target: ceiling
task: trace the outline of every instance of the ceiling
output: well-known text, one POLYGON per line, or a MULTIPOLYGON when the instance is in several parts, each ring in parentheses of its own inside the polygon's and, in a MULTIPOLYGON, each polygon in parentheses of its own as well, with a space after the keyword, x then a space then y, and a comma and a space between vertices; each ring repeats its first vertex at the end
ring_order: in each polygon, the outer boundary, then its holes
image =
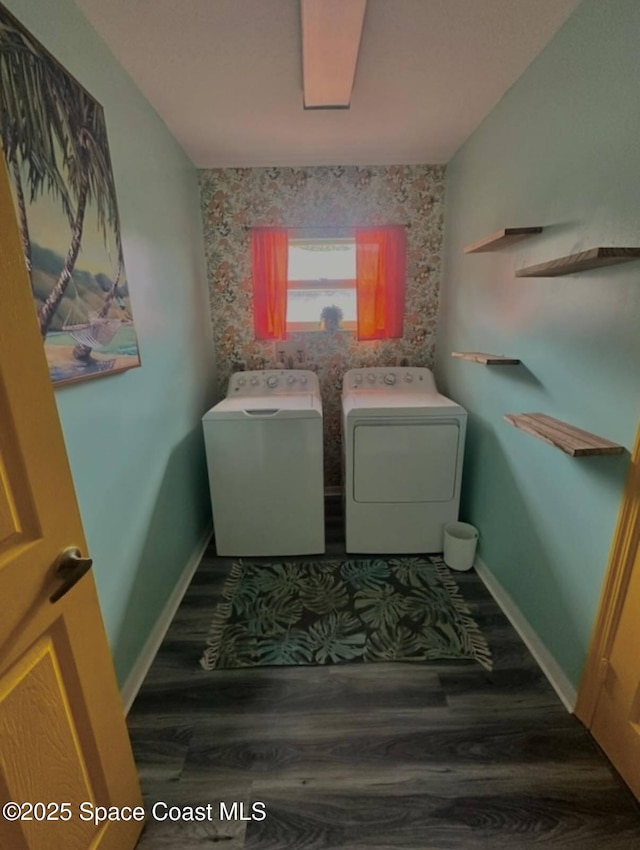
POLYGON ((563 23, 580 0, 368 0, 350 110, 303 110, 299 0, 75 0, 198 167, 353 164, 368 165, 446 163, 563 23))

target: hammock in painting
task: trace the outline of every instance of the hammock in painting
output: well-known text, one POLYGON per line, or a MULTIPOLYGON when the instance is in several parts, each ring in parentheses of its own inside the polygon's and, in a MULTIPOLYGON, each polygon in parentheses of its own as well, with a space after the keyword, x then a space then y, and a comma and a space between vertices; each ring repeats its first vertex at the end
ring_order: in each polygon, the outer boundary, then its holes
POLYGON ((110 304, 114 297, 123 312, 125 308, 123 300, 116 292, 120 276, 119 272, 110 292, 107 296, 99 312, 88 312, 87 321, 73 323, 70 319, 72 310, 77 306, 80 300, 77 288, 74 281, 75 296, 62 326, 64 331, 69 334, 76 343, 91 349, 104 349, 110 344, 123 323, 122 318, 110 318, 106 315, 110 304))
POLYGON ((122 324, 122 319, 105 318, 95 315, 90 317, 89 323, 64 325, 64 329, 72 338, 75 342, 93 349, 99 349, 107 347, 114 337, 122 324))

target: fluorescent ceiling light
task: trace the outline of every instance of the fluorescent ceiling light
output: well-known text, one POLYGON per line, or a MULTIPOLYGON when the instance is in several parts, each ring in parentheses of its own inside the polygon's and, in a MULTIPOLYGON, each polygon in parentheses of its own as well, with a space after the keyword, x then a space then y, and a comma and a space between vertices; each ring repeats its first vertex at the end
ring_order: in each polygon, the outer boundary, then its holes
POLYGON ((367 0, 301 0, 304 105, 306 109, 339 108, 348 108, 350 104, 359 47, 367 0))

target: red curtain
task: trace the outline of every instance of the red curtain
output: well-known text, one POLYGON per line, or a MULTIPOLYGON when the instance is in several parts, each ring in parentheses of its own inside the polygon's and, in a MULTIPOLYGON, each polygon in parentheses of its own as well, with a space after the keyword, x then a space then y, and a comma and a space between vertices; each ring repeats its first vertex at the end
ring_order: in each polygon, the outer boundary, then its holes
POLYGON ((358 340, 368 340, 398 338, 403 336, 406 269, 406 235, 404 226, 392 226, 356 229, 356 277, 358 325, 358 340))
POLYGON ((251 234, 255 338, 261 340, 279 340, 286 339, 286 322, 288 263, 288 230, 280 228, 254 228, 251 234))

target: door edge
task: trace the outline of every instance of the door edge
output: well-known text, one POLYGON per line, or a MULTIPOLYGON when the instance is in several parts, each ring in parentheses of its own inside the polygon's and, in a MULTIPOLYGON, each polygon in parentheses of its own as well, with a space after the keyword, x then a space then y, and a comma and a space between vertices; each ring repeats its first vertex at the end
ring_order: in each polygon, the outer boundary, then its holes
POLYGON ((586 662, 578 693, 575 713, 588 729, 592 724, 606 671, 608 658, 621 615, 640 539, 640 426, 637 433, 611 548, 608 564, 600 596, 598 610, 590 641, 586 662))

